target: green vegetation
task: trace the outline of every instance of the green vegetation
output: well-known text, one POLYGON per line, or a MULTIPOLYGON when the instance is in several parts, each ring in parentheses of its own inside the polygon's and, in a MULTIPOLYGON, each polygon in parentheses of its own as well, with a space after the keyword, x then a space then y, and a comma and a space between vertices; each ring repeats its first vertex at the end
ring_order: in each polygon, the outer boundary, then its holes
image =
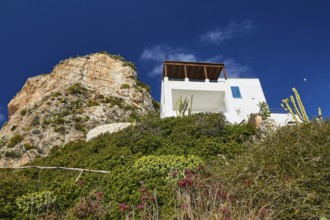
POLYGON ((15 145, 19 143, 23 140, 23 136, 19 134, 14 134, 16 135, 13 135, 8 144, 7 147, 10 148, 14 147, 15 145))
POLYGON ((53 194, 52 192, 46 191, 42 191, 40 192, 36 192, 27 194, 17 198, 16 200, 16 204, 17 204, 19 210, 26 214, 30 213, 34 209, 42 212, 49 208, 56 200, 56 198, 53 194))
MULTIPOLYGON (((87 143, 83 141, 68 144, 63 147, 53 148, 51 156, 33 161, 35 165, 73 167, 111 171, 106 174, 83 172, 79 177, 79 172, 62 170, 32 169, 12 171, 8 170, 0 170, 0 218, 11 219, 27 219, 32 216, 74 219, 134 219, 166 219, 319 219, 330 214, 330 137, 330 121, 313 122, 284 127, 266 135, 260 135, 260 131, 247 124, 233 125, 226 122, 223 114, 195 114, 184 117, 160 119, 155 114, 140 118, 141 123, 114 134, 104 134, 87 143), (31 203, 26 197, 38 198, 36 203, 31 203)), ((76 117, 76 123, 83 123, 84 118, 76 117)))
POLYGON ((55 92, 50 95, 53 97, 58 97, 62 96, 62 93, 60 92, 55 92))
POLYGON ((25 116, 27 112, 27 109, 22 109, 24 110, 21 110, 20 114, 23 116, 25 116))
POLYGON ((128 66, 135 71, 137 71, 137 69, 134 63, 132 62, 126 61, 125 63, 124 61, 124 66, 128 66))
POLYGON ((123 84, 122 84, 120 88, 123 89, 129 89, 130 88, 129 84, 125 84, 127 83, 123 84))
POLYGON ((29 143, 25 143, 27 144, 24 144, 24 147, 26 151, 28 151, 32 149, 39 149, 37 147, 29 143))
POLYGON ((159 174, 170 179, 177 178, 184 178, 185 171, 188 169, 194 171, 198 170, 199 166, 204 164, 203 160, 199 157, 192 155, 188 155, 187 157, 183 156, 167 155, 149 155, 147 156, 143 156, 134 162, 134 166, 137 170, 143 173, 159 174))
POLYGON ((85 125, 79 122, 75 122, 74 124, 74 128, 79 131, 86 132, 88 131, 86 127, 84 126, 85 125))
POLYGON ((141 79, 137 79, 137 87, 144 89, 149 92, 150 92, 150 86, 149 86, 143 82, 141 81, 139 80, 141 79))
POLYGON ((90 99, 87 101, 87 106, 89 107, 98 106, 99 104, 97 101, 90 99))
POLYGON ((86 94, 84 93, 88 90, 80 83, 76 83, 74 84, 67 89, 67 92, 70 94, 75 95, 82 94, 86 94))
POLYGON ((271 113, 268 105, 264 100, 263 102, 259 102, 258 104, 259 110, 258 116, 259 115, 261 116, 263 120, 265 120, 271 116, 271 113))
POLYGON ((0 148, 4 146, 5 146, 6 143, 4 139, 2 138, 0 138, 0 148))
POLYGON ((302 102, 299 94, 295 87, 292 89, 295 95, 295 99, 292 95, 290 97, 291 105, 288 98, 282 100, 283 103, 281 104, 282 108, 290 113, 293 119, 298 123, 300 119, 300 121, 307 123, 308 121, 309 123, 309 119, 306 113, 304 106, 302 102), (298 105, 298 107, 296 103, 296 102, 297 100, 298 105), (299 119, 298 121, 297 117, 297 115, 299 119), (296 101, 295 100, 296 98, 296 101))
POLYGON ((153 99, 152 98, 152 102, 154 109, 155 107, 155 109, 157 113, 160 109, 160 103, 153 99))
POLYGON ((63 126, 59 126, 59 127, 54 128, 54 131, 63 135, 65 134, 66 130, 67 129, 63 126))
MULTIPOLYGON (((149 116, 141 119, 142 123, 118 133, 102 136, 87 143, 83 142, 70 143, 46 158, 35 160, 34 164, 47 166, 51 164, 56 166, 79 167, 94 169, 111 170, 110 174, 83 173, 78 182, 74 183, 78 174, 74 172, 43 170, 23 170, 13 173, 9 171, 0 171, 0 175, 13 175, 22 176, 22 182, 25 178, 29 187, 24 187, 24 192, 6 189, 11 191, 11 197, 5 196, 6 207, 12 207, 7 217, 12 218, 13 216, 24 218, 16 206, 10 206, 6 203, 12 204, 16 198, 26 194, 42 191, 52 191, 57 198, 56 202, 48 212, 66 213, 73 209, 82 210, 82 204, 89 205, 95 202, 95 191, 104 193, 102 204, 107 208, 105 214, 111 219, 118 219, 121 214, 119 204, 125 203, 133 207, 141 202, 141 194, 140 190, 142 181, 144 186, 150 189, 156 189, 159 208, 163 216, 167 213, 173 213, 175 200, 173 188, 162 174, 156 175, 148 172, 142 173, 133 165, 136 161, 144 156, 154 155, 160 158, 170 155, 178 158, 194 155, 204 161, 211 161, 218 158, 217 154, 223 154, 229 158, 233 158, 244 151, 244 144, 256 130, 247 125, 239 126, 228 125, 222 114, 201 114, 182 118, 169 118, 161 120, 156 116, 149 116), (172 205, 168 207, 164 204, 172 205)), ((0 188, 5 187, 0 179, 0 188)), ((73 216, 78 216, 74 211, 73 216)), ((0 206, 0 210, 5 208, 0 206)))
POLYGON ((17 127, 17 125, 13 125, 10 130, 13 131, 15 131, 17 127))
POLYGON ((6 157, 9 158, 15 158, 13 159, 18 158, 19 158, 23 155, 22 154, 16 151, 7 151, 5 154, 6 157))
POLYGON ((126 110, 130 110, 128 105, 126 105, 125 100, 123 98, 112 96, 108 96, 101 100, 102 103, 110 103, 112 107, 116 105, 120 108, 126 110))
POLYGON ((193 97, 191 94, 191 98, 189 101, 186 97, 183 101, 182 98, 182 96, 176 100, 176 115, 179 117, 185 116, 187 112, 187 115, 191 115, 192 111, 192 107, 193 97), (189 104, 189 109, 188 107, 189 104))
POLYGON ((222 161, 217 162, 213 167, 212 171, 224 189, 228 189, 232 197, 237 199, 228 204, 233 206, 233 210, 240 207, 232 203, 239 200, 242 211, 247 213, 253 210, 257 213, 261 211, 271 217, 271 219, 318 219, 322 216, 329 216, 330 210, 330 144, 330 121, 319 123, 314 121, 312 123, 300 125, 283 127, 274 134, 268 136, 262 141, 256 144, 227 165, 222 161))

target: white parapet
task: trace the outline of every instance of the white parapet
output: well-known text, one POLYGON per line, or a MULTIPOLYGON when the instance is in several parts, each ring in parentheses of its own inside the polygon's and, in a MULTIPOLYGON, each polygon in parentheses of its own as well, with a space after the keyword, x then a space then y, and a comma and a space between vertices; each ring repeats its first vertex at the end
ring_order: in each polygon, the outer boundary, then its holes
POLYGON ((270 117, 270 119, 273 119, 279 127, 280 126, 284 126, 288 124, 288 122, 290 122, 294 121, 291 115, 292 114, 286 113, 272 113, 270 117))

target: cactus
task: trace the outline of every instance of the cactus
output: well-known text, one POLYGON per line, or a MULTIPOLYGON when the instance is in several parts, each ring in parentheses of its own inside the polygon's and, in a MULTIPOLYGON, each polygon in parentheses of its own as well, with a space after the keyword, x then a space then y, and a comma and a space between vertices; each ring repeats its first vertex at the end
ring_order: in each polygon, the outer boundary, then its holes
MULTIPOLYGON (((294 88, 292 89, 295 94, 296 99, 298 103, 299 108, 298 110, 298 108, 295 108, 297 114, 299 111, 300 108, 301 114, 301 115, 300 119, 305 122, 309 122, 309 119, 306 113, 304 106, 302 102, 299 94, 297 90, 295 89, 297 88, 294 88)), ((298 115, 299 117, 299 114, 298 115)))
POLYGON ((190 104, 190 108, 188 110, 188 115, 191 115, 192 113, 192 105, 193 99, 193 95, 191 95, 190 104))
POLYGON ((295 99, 291 94, 290 98, 291 104, 289 103, 289 99, 283 99, 282 102, 283 102, 281 105, 284 109, 285 110, 289 112, 292 116, 295 122, 299 122, 299 120, 298 119, 299 117, 300 121, 305 122, 305 123, 309 122, 309 119, 306 113, 304 106, 302 102, 299 94, 295 87, 292 89, 295 95, 295 99), (291 106, 292 104, 292 108, 291 106), (297 117, 298 115, 298 118, 297 117))
POLYGON ((284 110, 289 112, 292 116, 295 122, 298 122, 298 120, 291 107, 289 103, 289 99, 287 98, 288 99, 283 99, 282 101, 283 103, 281 105, 284 110))
POLYGON ((192 102, 193 96, 191 96, 190 102, 186 97, 183 102, 182 100, 182 96, 180 96, 180 97, 176 102, 176 110, 177 108, 176 112, 177 116, 181 117, 185 115, 185 114, 188 109, 188 115, 191 115, 192 113, 192 102), (190 103, 190 107, 188 108, 189 103, 190 103))

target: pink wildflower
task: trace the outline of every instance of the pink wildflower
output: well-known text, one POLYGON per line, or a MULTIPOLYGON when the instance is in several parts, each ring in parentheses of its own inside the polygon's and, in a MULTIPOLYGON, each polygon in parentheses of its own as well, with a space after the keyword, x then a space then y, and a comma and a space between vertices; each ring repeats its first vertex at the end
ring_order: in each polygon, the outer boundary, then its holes
POLYGON ((120 203, 119 206, 120 212, 124 212, 129 209, 129 205, 128 205, 124 203, 120 203))
POLYGON ((181 209, 187 209, 189 207, 187 203, 186 205, 185 203, 181 205, 181 209))
POLYGON ((144 187, 143 186, 140 190, 141 193, 143 193, 147 191, 148 190, 144 187))
POLYGON ((137 204, 137 209, 143 210, 145 208, 145 204, 139 204, 138 206, 137 204))

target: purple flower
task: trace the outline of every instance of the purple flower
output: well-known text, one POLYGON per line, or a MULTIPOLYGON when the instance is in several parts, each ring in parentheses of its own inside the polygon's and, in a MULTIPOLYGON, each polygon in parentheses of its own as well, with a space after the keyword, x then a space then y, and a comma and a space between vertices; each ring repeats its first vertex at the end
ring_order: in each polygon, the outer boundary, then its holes
POLYGON ((120 203, 119 206, 120 212, 124 212, 129 209, 129 205, 128 205, 124 203, 120 203))

